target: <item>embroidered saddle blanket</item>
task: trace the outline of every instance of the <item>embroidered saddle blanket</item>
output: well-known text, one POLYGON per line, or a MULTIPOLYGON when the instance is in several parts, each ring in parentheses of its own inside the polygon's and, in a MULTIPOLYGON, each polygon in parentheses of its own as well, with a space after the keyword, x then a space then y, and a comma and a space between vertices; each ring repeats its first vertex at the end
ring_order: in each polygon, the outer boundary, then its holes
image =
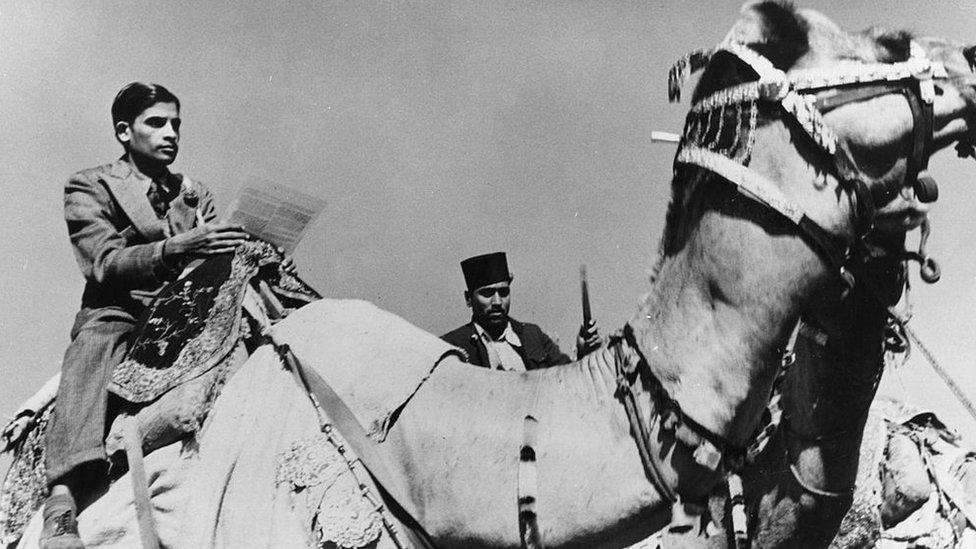
POLYGON ((137 329, 134 341, 123 360, 115 369, 109 390, 129 402, 143 403, 155 400, 168 391, 209 371, 224 360, 234 349, 246 329, 241 313, 243 298, 248 282, 258 274, 279 298, 303 305, 320 297, 316 292, 299 279, 281 270, 280 265, 284 258, 270 244, 263 242, 248 242, 238 248, 235 254, 218 256, 204 262, 184 277, 167 286, 154 301, 137 329))

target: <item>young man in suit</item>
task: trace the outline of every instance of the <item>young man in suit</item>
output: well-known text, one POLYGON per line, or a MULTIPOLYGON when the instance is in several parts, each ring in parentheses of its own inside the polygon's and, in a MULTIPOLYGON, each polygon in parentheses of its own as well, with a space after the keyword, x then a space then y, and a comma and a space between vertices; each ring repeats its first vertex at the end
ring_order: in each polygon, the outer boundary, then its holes
POLYGON ((51 493, 45 504, 42 548, 84 548, 77 531, 75 498, 82 496, 89 487, 106 479, 107 465, 104 442, 108 403, 107 386, 114 368, 122 359, 139 316, 163 286, 175 278, 189 259, 231 252, 248 237, 240 227, 217 223, 212 194, 201 184, 167 169, 178 154, 181 122, 179 100, 163 86, 135 82, 124 87, 116 97, 111 108, 115 135, 125 152, 117 161, 73 174, 65 186, 64 209, 70 241, 85 280, 85 287, 62 365, 62 375, 46 438, 46 467, 51 493))
MULTIPOLYGON (((517 321, 509 316, 512 277, 508 268, 506 256, 502 251, 464 259, 461 265, 467 288, 464 294, 466 303, 472 310, 472 321, 442 336, 444 340, 465 351, 472 365, 512 371, 524 371, 568 363, 572 360, 536 325, 517 321)), ((594 320, 581 327, 577 339, 577 357, 581 358, 600 346, 601 341, 594 320)))

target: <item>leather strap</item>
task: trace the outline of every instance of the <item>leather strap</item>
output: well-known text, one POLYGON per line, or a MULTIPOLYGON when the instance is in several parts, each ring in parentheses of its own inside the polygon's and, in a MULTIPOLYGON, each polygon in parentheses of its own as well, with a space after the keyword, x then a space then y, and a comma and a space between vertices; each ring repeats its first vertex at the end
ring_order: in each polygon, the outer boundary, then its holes
POLYGON ((847 283, 851 283, 853 279, 844 267, 847 251, 839 246, 826 230, 807 216, 800 207, 787 198, 775 184, 760 174, 720 154, 699 147, 687 146, 681 149, 676 158, 675 162, 695 165, 713 172, 732 182, 745 195, 778 212, 796 225, 835 272, 842 276, 847 283))
MULTIPOLYGON (((293 375, 298 386, 305 392, 317 414, 322 431, 330 433, 334 428, 352 448, 362 465, 370 475, 377 490, 384 496, 382 502, 370 501, 383 516, 383 504, 406 528, 406 535, 413 548, 434 548, 430 537, 415 519, 416 511, 404 507, 403 502, 412 501, 396 485, 383 485, 380 479, 392 479, 386 454, 378 449, 343 401, 325 381, 313 370, 304 367, 287 344, 277 341, 271 324, 281 317, 270 318, 264 300, 277 300, 272 294, 259 295, 252 287, 248 285, 242 306, 262 328, 263 335, 272 345, 286 367, 293 375)), ((383 522, 392 541, 399 549, 404 547, 399 538, 402 533, 383 517, 383 522)), ((284 310, 280 303, 270 309, 274 311, 284 310)), ((343 448, 336 448, 342 454, 343 448)), ((364 491, 364 484, 359 488, 364 491)))
POLYGON ((753 170, 718 153, 705 149, 693 146, 683 146, 678 154, 674 162, 696 165, 720 175, 734 184, 745 194, 760 203, 776 211, 798 226, 804 215, 803 209, 794 203, 771 181, 753 170))
POLYGON ((866 101, 874 98, 897 93, 905 97, 913 119, 912 138, 912 148, 909 156, 905 178, 901 185, 893 184, 887 187, 877 187, 872 197, 876 203, 883 203, 890 199, 903 186, 909 186, 917 180, 920 173, 927 169, 929 157, 931 153, 934 124, 933 105, 926 89, 931 85, 931 80, 900 80, 900 81, 863 84, 856 87, 834 88, 820 92, 816 102, 817 109, 824 113, 851 103, 866 101))
MULTIPOLYGON (((388 496, 383 498, 386 506, 406 528, 406 534, 414 547, 433 549, 434 545, 430 537, 415 518, 415 512, 404 507, 405 502, 411 501, 408 494, 401 492, 399 487, 394 484, 385 485, 380 480, 393 478, 387 463, 387 455, 376 446, 342 400, 324 380, 313 370, 304 367, 287 345, 275 343, 275 347, 300 386, 304 389, 315 407, 325 412, 337 430, 357 454, 362 464, 372 477, 376 487, 388 496)), ((400 545, 396 538, 399 532, 390 532, 396 544, 400 545)))
POLYGON ((142 449, 142 438, 139 432, 137 417, 128 415, 123 418, 123 433, 125 444, 131 484, 133 489, 133 498, 142 549, 160 549, 158 535, 156 531, 144 462, 144 457, 142 449))

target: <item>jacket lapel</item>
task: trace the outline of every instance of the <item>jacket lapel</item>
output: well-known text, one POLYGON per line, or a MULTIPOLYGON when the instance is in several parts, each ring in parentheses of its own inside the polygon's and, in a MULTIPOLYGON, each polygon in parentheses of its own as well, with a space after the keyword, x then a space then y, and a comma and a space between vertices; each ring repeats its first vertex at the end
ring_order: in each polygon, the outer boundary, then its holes
POLYGON ((469 336, 470 348, 472 352, 470 354, 469 360, 477 360, 477 363, 471 362, 478 366, 489 368, 492 366, 491 365, 486 346, 479 336, 473 322, 467 325, 470 332, 469 336))
POLYGON ((147 241, 155 241, 163 239, 166 235, 166 224, 158 218, 149 201, 143 188, 143 182, 132 170, 128 163, 122 160, 118 160, 110 166, 103 180, 116 201, 120 206, 135 228, 147 241))

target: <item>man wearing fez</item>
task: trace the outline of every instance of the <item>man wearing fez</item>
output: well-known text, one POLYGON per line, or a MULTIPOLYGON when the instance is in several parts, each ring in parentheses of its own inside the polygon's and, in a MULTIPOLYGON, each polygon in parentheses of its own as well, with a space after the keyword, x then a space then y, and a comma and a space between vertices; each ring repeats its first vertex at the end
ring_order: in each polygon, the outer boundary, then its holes
MULTIPOLYGON (((506 256, 503 251, 467 258, 460 263, 467 287, 464 296, 468 307, 472 309, 472 321, 444 335, 442 339, 467 352, 469 362, 473 365, 511 371, 525 371, 568 363, 572 361, 537 325, 517 321, 509 317, 512 276, 509 271, 506 256)), ((581 327, 577 339, 577 356, 581 358, 600 346, 600 338, 594 320, 581 327)))
POLYGON ((64 213, 72 248, 86 283, 62 365, 62 375, 46 438, 46 469, 51 490, 45 504, 41 548, 83 548, 77 529, 75 499, 107 479, 108 463, 104 448, 105 427, 109 419, 107 386, 114 368, 123 358, 137 319, 165 284, 175 278, 189 259, 231 252, 248 237, 240 227, 215 223, 216 215, 211 193, 199 183, 169 171, 168 166, 176 159, 180 137, 180 104, 176 96, 160 85, 135 82, 119 91, 111 108, 115 136, 125 151, 117 161, 73 174, 65 185, 64 213))

